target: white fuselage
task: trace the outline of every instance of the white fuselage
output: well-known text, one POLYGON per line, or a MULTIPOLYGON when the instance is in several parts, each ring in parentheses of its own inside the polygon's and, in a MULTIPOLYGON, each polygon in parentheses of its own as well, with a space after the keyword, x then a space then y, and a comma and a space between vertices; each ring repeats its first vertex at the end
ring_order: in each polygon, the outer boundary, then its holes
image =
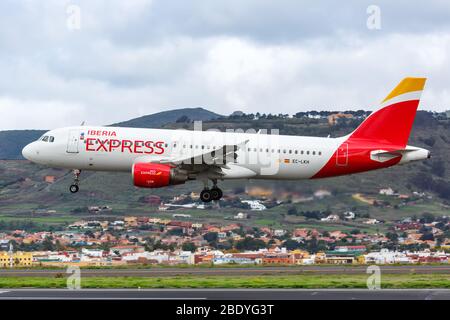
POLYGON ((238 133, 207 131, 198 131, 109 127, 88 127, 82 126, 57 129, 48 132, 44 135, 52 138, 53 142, 38 140, 25 147, 23 153, 26 158, 34 162, 52 167, 86 170, 111 171, 131 171, 133 163, 189 158, 218 149, 225 145, 241 145, 236 152, 237 158, 234 163, 230 163, 222 169, 225 174, 223 179, 250 178, 279 179, 305 179, 310 178, 326 164, 344 138, 331 138, 309 137, 249 133, 238 133))

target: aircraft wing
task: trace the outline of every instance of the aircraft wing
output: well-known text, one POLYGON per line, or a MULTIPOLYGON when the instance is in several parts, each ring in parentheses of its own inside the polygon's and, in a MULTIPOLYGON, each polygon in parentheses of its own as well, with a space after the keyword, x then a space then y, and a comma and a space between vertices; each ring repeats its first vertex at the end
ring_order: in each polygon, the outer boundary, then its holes
POLYGON ((234 144, 227 144, 219 146, 214 149, 204 150, 206 149, 187 149, 192 150, 191 154, 171 157, 166 157, 156 158, 153 156, 146 156, 137 158, 135 162, 148 162, 164 164, 168 164, 176 166, 187 167, 187 166, 192 168, 196 166, 207 167, 209 166, 219 168, 228 168, 226 163, 234 162, 237 157, 236 151, 245 147, 249 140, 245 140, 234 144))

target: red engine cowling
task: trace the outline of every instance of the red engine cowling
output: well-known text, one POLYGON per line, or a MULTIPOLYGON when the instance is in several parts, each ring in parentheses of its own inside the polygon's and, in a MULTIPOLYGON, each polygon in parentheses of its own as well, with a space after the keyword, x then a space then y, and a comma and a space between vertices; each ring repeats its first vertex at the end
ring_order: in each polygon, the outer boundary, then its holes
POLYGON ((188 178, 187 173, 172 166, 163 164, 149 163, 134 163, 132 169, 132 176, 134 185, 138 187, 149 188, 157 188, 164 187, 170 185, 180 184, 185 182, 188 178))

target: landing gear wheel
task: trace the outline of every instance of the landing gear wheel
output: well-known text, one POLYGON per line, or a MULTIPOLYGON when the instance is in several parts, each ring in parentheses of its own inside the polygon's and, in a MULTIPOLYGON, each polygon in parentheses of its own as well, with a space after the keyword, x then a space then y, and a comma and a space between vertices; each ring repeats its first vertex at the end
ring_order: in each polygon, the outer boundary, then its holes
POLYGON ((71 193, 75 193, 79 191, 79 186, 75 184, 72 184, 69 188, 69 189, 71 193))
POLYGON ((73 169, 75 170, 72 170, 74 176, 74 180, 72 185, 69 188, 70 192, 73 193, 77 193, 79 190, 79 181, 80 181, 79 177, 81 173, 81 170, 77 169, 73 169))
POLYGON ((201 201, 206 202, 211 202, 213 200, 212 197, 211 190, 205 189, 202 192, 201 190, 200 197, 201 201))
POLYGON ((215 187, 215 188, 210 189, 211 195, 212 200, 218 200, 222 198, 223 194, 222 190, 219 188, 215 187))

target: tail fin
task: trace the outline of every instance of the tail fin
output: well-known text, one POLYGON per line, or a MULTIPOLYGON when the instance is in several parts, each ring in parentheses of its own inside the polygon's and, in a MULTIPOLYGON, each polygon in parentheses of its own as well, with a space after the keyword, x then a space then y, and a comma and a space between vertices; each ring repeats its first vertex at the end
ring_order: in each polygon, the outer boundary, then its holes
POLYGON ((412 127, 422 91, 425 84, 426 78, 415 78, 409 77, 402 80, 382 102, 379 108, 368 116, 360 126, 350 135, 349 139, 362 139, 375 140, 403 147, 407 144, 410 133, 412 127))

